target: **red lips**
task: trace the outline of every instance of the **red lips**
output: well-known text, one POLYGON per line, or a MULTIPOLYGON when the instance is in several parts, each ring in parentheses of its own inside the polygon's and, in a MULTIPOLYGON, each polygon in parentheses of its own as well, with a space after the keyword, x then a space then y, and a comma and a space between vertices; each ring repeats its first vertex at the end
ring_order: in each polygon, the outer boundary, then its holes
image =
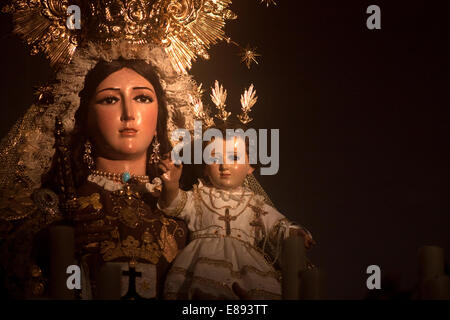
POLYGON ((130 136, 134 135, 139 131, 133 128, 123 128, 118 131, 122 134, 120 135, 130 136))

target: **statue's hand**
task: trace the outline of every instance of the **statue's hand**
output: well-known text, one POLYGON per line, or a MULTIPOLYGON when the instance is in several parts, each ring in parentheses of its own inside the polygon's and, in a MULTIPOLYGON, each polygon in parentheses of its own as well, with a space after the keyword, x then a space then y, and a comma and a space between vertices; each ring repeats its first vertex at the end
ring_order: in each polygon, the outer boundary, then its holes
POLYGON ((159 168, 162 172, 161 178, 163 181, 165 189, 166 188, 172 190, 178 190, 179 183, 180 177, 181 179, 182 168, 182 164, 176 165, 178 164, 173 163, 170 157, 169 158, 161 160, 159 164, 159 168))

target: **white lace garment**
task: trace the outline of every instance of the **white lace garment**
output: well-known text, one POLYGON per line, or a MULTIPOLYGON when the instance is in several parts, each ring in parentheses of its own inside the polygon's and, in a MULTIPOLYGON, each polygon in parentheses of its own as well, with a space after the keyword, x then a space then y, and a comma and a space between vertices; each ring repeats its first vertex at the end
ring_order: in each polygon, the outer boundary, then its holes
POLYGON ((242 187, 230 192, 208 187, 200 181, 192 191, 185 192, 180 190, 175 200, 167 207, 158 206, 168 215, 179 217, 187 222, 190 233, 190 243, 178 254, 166 279, 164 297, 170 299, 179 298, 190 299, 195 298, 196 290, 205 295, 223 299, 238 299, 232 289, 232 285, 235 281, 243 288, 252 299, 281 299, 281 293, 280 274, 274 269, 273 264, 280 252, 281 240, 287 236, 290 223, 274 208, 266 204, 263 197, 256 195, 251 191, 242 187), (226 213, 228 207, 228 220, 226 213))

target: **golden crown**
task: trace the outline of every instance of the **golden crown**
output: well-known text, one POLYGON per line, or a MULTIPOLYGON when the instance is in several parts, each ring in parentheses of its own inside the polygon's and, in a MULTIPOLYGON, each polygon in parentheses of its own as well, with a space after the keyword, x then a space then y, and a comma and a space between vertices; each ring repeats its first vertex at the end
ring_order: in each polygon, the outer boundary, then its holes
MULTIPOLYGON (((190 68, 198 56, 209 59, 207 51, 212 45, 224 40, 230 43, 237 44, 225 35, 224 28, 226 21, 238 18, 229 8, 232 0, 69 0, 11 0, 11 4, 4 6, 2 12, 13 14, 14 32, 24 39, 32 48, 32 55, 42 51, 49 59, 52 66, 57 66, 69 62, 78 46, 87 41, 93 41, 103 43, 113 43, 119 40, 126 40, 133 43, 153 45, 163 47, 170 58, 176 71, 183 74, 190 68), (73 6, 79 9, 80 26, 79 30, 68 24, 68 19, 72 19, 73 6)), ((256 62, 255 53, 247 49, 242 50, 243 60, 249 66, 250 61, 256 62)), ((270 1, 260 0, 268 5, 270 1)))

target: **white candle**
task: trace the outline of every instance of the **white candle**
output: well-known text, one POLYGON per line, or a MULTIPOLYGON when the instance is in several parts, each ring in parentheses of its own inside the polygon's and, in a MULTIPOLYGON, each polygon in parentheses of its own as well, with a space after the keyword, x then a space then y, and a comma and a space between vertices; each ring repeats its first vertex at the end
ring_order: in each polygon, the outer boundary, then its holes
POLYGON ((300 299, 305 300, 317 300, 321 298, 321 274, 318 268, 313 268, 303 272, 300 277, 300 299))
POLYGON ((74 264, 74 253, 75 249, 74 240, 74 229, 69 226, 54 226, 49 229, 50 253, 50 283, 49 281, 50 296, 52 299, 65 300, 75 299, 74 291, 67 288, 67 279, 70 275, 66 273, 68 267, 74 264))
POLYGON ((425 281, 429 278, 437 277, 443 275, 444 275, 444 251, 442 248, 435 246, 421 246, 418 251, 419 261, 419 276, 421 281, 425 281))
POLYGON ((300 298, 299 294, 300 280, 299 276, 306 268, 306 261, 304 239, 298 231, 296 226, 291 226, 289 236, 283 241, 282 258, 281 264, 282 266, 282 297, 286 300, 297 300, 300 298))
POLYGON ((103 300, 119 300, 121 297, 121 284, 122 270, 120 264, 112 263, 107 263, 101 267, 98 282, 98 299, 103 300))
POLYGON ((430 278, 423 283, 421 287, 421 299, 428 300, 450 300, 450 278, 445 275, 441 275, 441 276, 430 278))

